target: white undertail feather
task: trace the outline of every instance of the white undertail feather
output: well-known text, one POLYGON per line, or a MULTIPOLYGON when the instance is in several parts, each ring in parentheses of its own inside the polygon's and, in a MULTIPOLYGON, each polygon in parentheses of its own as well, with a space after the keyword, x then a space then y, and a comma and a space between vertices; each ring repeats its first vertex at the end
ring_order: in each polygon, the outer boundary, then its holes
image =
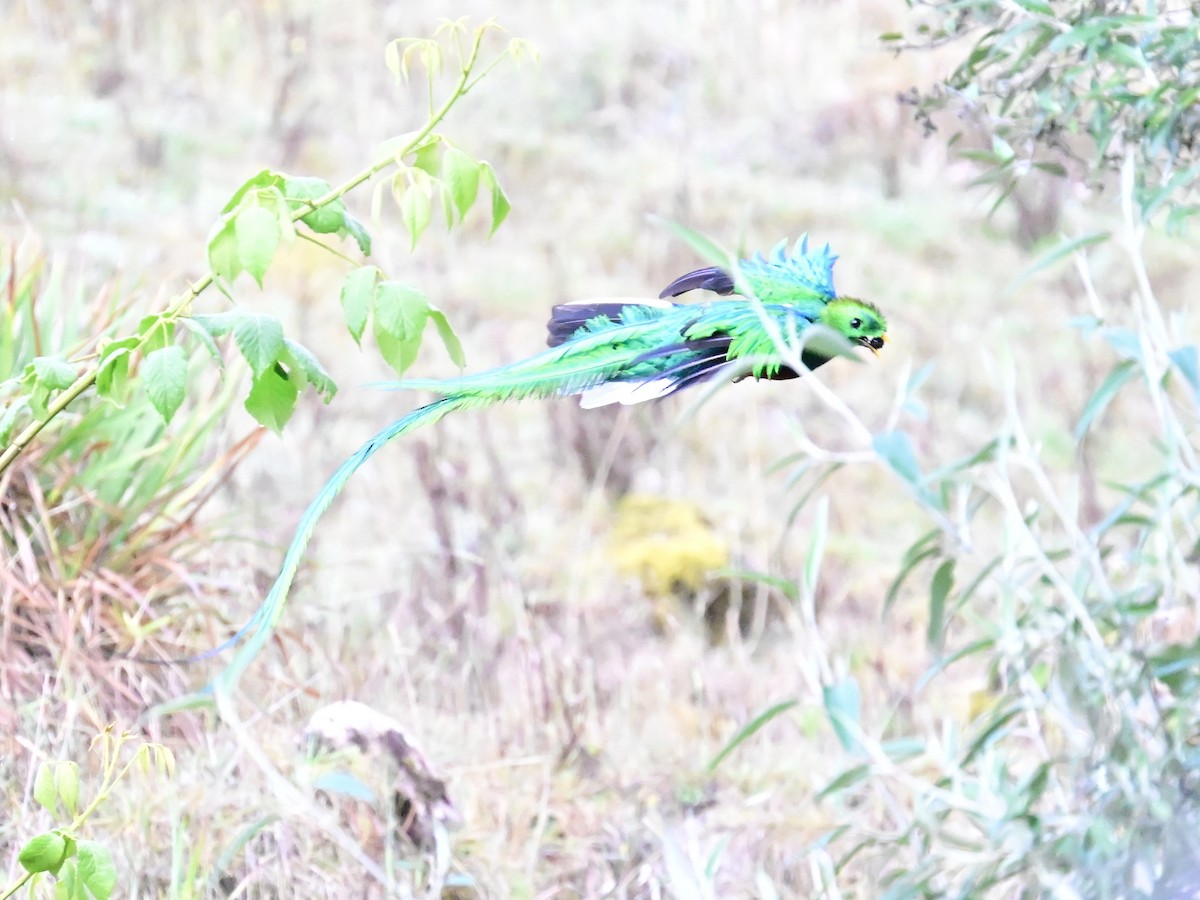
POLYGON ((584 409, 591 409, 613 404, 632 405, 661 398, 674 392, 679 386, 679 382, 673 379, 661 378, 644 381, 615 381, 598 384, 588 388, 580 393, 580 406, 584 409))

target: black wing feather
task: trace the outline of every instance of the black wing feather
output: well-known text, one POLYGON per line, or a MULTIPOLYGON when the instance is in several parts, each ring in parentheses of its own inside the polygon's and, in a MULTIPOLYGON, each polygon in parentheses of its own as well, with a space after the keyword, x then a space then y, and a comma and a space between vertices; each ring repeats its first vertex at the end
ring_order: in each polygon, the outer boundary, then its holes
POLYGON ((614 303, 598 302, 596 303, 576 303, 556 305, 552 308, 551 317, 547 325, 548 332, 547 343, 550 347, 558 346, 570 339, 582 327, 591 320, 603 315, 615 324, 620 324, 622 310, 630 303, 614 303))
POLYGON ((691 272, 677 278, 660 293, 659 298, 674 297, 691 290, 698 289, 708 290, 721 295, 729 295, 735 292, 734 278, 725 271, 716 267, 710 267, 691 272))

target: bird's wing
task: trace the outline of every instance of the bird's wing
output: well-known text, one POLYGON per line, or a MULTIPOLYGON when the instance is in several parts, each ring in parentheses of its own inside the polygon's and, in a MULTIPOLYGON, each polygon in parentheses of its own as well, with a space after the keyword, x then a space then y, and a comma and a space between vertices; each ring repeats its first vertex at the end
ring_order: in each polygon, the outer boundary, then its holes
POLYGON ((662 300, 652 300, 640 298, 601 298, 598 299, 574 301, 554 306, 547 327, 547 344, 551 347, 556 347, 568 341, 586 326, 603 327, 605 319, 610 326, 623 324, 635 317, 640 321, 658 317, 676 308, 677 304, 662 300))
MULTIPOLYGON (((786 241, 780 242, 767 256, 760 253, 739 262, 741 273, 757 297, 765 303, 788 303, 800 306, 814 318, 821 306, 836 297, 832 271, 837 258, 831 252, 828 244, 819 249, 809 250, 807 235, 802 235, 789 254, 786 241)), ((710 267, 691 272, 676 279, 661 292, 660 298, 673 297, 695 289, 709 290, 721 295, 729 295, 737 292, 735 280, 730 273, 718 267, 710 267)))

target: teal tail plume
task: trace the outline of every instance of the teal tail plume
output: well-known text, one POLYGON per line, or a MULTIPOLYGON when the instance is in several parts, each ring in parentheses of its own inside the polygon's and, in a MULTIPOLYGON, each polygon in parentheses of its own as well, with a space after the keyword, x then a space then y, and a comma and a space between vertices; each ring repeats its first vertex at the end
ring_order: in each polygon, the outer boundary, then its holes
POLYGON ((212 658, 245 639, 245 644, 218 677, 228 685, 234 684, 269 639, 274 626, 280 618, 288 593, 318 521, 337 497, 357 470, 379 450, 397 438, 420 426, 435 422, 454 410, 480 404, 479 398, 460 395, 453 395, 432 402, 409 413, 375 435, 365 443, 337 469, 304 513, 286 553, 280 571, 267 596, 252 618, 233 635, 218 646, 199 655, 169 661, 184 663, 197 662, 212 658))

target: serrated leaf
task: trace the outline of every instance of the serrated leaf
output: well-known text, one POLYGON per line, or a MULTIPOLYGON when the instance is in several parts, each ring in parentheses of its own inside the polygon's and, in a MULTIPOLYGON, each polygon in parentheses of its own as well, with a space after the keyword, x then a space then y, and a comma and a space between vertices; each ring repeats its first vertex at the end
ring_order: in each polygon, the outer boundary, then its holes
POLYGON ((285 346, 293 361, 325 403, 329 403, 337 393, 337 386, 331 377, 314 354, 305 347, 297 342, 285 338, 285 346))
POLYGON ((78 814, 78 807, 80 785, 79 780, 79 769, 77 764, 71 761, 63 761, 56 764, 54 774, 55 789, 68 813, 73 817, 78 814))
POLYGON ((453 362, 460 368, 464 367, 466 361, 462 345, 457 335, 443 312, 430 304, 428 308, 428 316, 433 322, 448 354, 453 362))
POLYGON ((259 423, 277 432, 281 432, 294 411, 300 390, 279 364, 272 364, 268 369, 254 378, 251 389, 244 403, 246 411, 259 423))
POLYGON ((377 282, 381 273, 376 266, 363 266, 353 271, 344 279, 340 293, 340 300, 348 330, 356 342, 361 346, 361 339, 368 321, 377 282))
POLYGON ((35 777, 33 792, 34 800, 47 811, 53 814, 56 808, 58 795, 55 780, 54 764, 50 762, 42 762, 38 767, 35 777))
POLYGON ((275 255, 281 240, 281 231, 278 215, 261 206, 250 206, 238 212, 234 220, 238 256, 241 264, 262 287, 262 279, 275 255))
POLYGON ((215 277, 226 283, 232 283, 236 277, 243 269, 238 250, 238 243, 233 216, 229 216, 216 224, 209 237, 206 250, 210 269, 215 277))
POLYGON ((411 184, 404 192, 400 201, 401 217, 404 225, 410 234, 411 248, 415 248, 420 237, 430 223, 432 216, 432 202, 430 196, 422 189, 411 184))
POLYGON ((49 390, 61 390, 71 386, 76 378, 75 369, 65 361, 54 357, 39 356, 32 360, 33 370, 38 383, 49 390))
POLYGON ((268 169, 263 169, 250 178, 237 188, 222 210, 222 214, 228 214, 238 207, 246 194, 253 190, 268 188, 282 189, 285 180, 284 176, 268 169))
POLYGON ((59 833, 52 831, 35 836, 22 847, 18 859, 23 868, 28 872, 53 872, 61 865, 66 856, 67 845, 64 837, 59 833))
POLYGON ((929 622, 927 628, 927 640, 930 647, 940 652, 943 641, 944 633, 946 601, 953 587, 956 560, 951 558, 943 561, 935 572, 931 582, 929 622))
POLYGON ((338 233, 340 237, 348 236, 353 238, 364 256, 370 256, 372 247, 372 239, 365 226, 356 218, 346 211, 343 215, 343 227, 338 233))
MULTIPOLYGON (((306 206, 305 201, 316 201, 329 194, 333 188, 323 179, 312 177, 288 177, 283 186, 283 194, 288 203, 289 208, 294 212, 306 206)), ((310 211, 299 219, 315 233, 323 234, 338 233, 345 229, 346 209, 342 198, 336 198, 327 203, 310 211)))
POLYGON ((479 162, 480 182, 488 188, 491 198, 491 226, 489 234, 494 234, 507 216, 511 209, 511 205, 499 182, 497 175, 491 165, 485 162, 479 162))
POLYGON ((282 326, 276 318, 263 314, 252 314, 240 313, 234 319, 232 329, 236 344, 249 365, 254 376, 259 377, 275 363, 284 347, 284 336, 282 326))
POLYGON ((839 741, 847 751, 855 752, 861 747, 857 735, 861 729, 860 721, 861 713, 861 692, 854 677, 846 676, 843 680, 834 684, 822 686, 823 704, 831 725, 839 741))
POLYGON ((442 155, 441 166, 441 176, 446 189, 460 218, 465 217, 477 198, 480 180, 481 165, 467 154, 455 147, 447 147, 442 155))
POLYGON ((95 841, 81 840, 77 846, 77 877, 97 900, 108 900, 116 886, 117 872, 108 849, 95 841))
POLYGON ((415 361, 421 342, 421 335, 428 317, 429 305, 425 295, 416 287, 393 281, 383 281, 376 287, 373 309, 373 331, 382 356, 385 360, 398 374, 402 374, 415 361))
POLYGON ((442 141, 439 137, 423 143, 413 151, 412 167, 425 171, 428 175, 436 177, 439 171, 440 152, 443 146, 442 141))
POLYGON ((214 339, 212 331, 191 317, 183 316, 176 320, 178 324, 191 334, 207 351, 216 362, 223 365, 223 357, 214 339))
POLYGON ((186 394, 187 364, 186 355, 181 347, 174 345, 156 350, 146 356, 139 370, 141 379, 151 403, 163 418, 165 422, 169 422, 182 403, 186 394))

